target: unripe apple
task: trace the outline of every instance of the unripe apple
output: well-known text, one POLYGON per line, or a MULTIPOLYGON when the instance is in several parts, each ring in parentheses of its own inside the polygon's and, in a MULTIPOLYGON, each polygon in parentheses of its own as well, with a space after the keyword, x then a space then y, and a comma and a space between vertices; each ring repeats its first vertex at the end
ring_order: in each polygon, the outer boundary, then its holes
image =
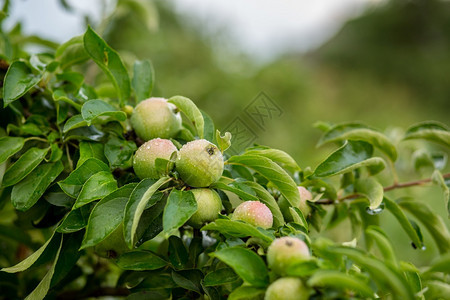
MULTIPOLYGON (((305 218, 310 214, 311 210, 311 209, 307 202, 313 199, 311 192, 304 187, 302 186, 298 186, 298 190, 300 195, 300 202, 298 206, 298 207, 303 214, 305 218)), ((281 196, 278 201, 279 206, 284 215, 287 219, 287 221, 291 221, 292 220, 290 217, 290 213, 288 214, 289 209, 290 205, 289 203, 284 196, 281 196)))
POLYGON ((284 275, 287 267, 297 262, 308 260, 310 258, 310 254, 308 246, 301 240, 297 238, 293 237, 282 237, 274 240, 268 249, 267 255, 267 259, 268 265, 275 273, 280 275, 284 275))
POLYGON ((222 174, 224 166, 223 156, 217 146, 204 139, 196 140, 187 143, 180 149, 176 163, 176 169, 179 173, 182 180, 191 187, 207 187, 219 179, 222 174))
POLYGON ((155 164, 157 158, 161 158, 163 159, 170 160, 172 153, 177 151, 176 147, 170 140, 158 138, 148 141, 139 147, 135 154, 133 161, 133 168, 136 174, 140 179, 149 178, 153 179, 157 179, 162 175, 158 173, 155 164))
POLYGON ((121 223, 113 232, 102 241, 93 248, 96 254, 102 257, 109 258, 116 258, 122 254, 130 250, 129 249, 125 242, 123 232, 123 226, 121 223))
POLYGON ((267 300, 307 300, 309 297, 309 290, 303 283, 300 278, 290 277, 283 277, 285 278, 280 278, 275 281, 270 285, 266 291, 264 299, 267 300))
POLYGON ((197 210, 195 214, 189 219, 188 224, 195 228, 200 228, 203 224, 207 222, 211 222, 215 220, 220 212, 222 207, 222 203, 220 198, 218 194, 214 190, 206 188, 201 188, 197 189, 192 189, 190 190, 193 194, 197 203, 197 210))
POLYGON ((168 103, 166 99, 162 98, 150 98, 139 103, 135 108, 131 115, 130 122, 138 137, 145 141, 155 138, 173 138, 181 130, 181 117, 175 105, 168 103))
POLYGON ((253 225, 259 227, 266 229, 272 227, 273 223, 273 217, 272 213, 268 207, 264 203, 257 201, 246 201, 237 206, 232 216, 232 220, 241 220, 253 225))

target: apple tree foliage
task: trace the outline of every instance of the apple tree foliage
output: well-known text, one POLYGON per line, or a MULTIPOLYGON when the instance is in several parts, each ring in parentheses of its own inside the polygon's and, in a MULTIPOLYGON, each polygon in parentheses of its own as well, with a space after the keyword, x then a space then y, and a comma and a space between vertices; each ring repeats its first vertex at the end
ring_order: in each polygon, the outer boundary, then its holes
MULTIPOLYGON (((423 140, 413 152, 398 151, 398 144, 381 132, 361 123, 317 124, 324 131, 319 143, 336 146, 316 167, 302 169, 290 155, 274 148, 255 145, 236 155, 229 154, 230 136, 216 131, 213 120, 190 100, 179 95, 169 99, 183 114, 183 129, 170 140, 179 148, 191 140, 206 139, 223 151, 225 167, 221 178, 209 186, 220 196, 223 208, 217 219, 195 229, 187 222, 199 209, 189 186, 182 181, 176 169, 170 170, 166 167, 176 161, 160 159, 156 163, 162 174, 159 179, 138 179, 132 168, 134 154, 143 141, 138 138, 130 125, 130 111, 141 101, 150 97, 155 78, 150 61, 136 61, 132 69, 127 70, 118 53, 90 28, 83 35, 75 37, 51 51, 30 55, 12 43, 4 45, 0 60, 1 96, 0 125, 0 247, 0 299, 65 299, 102 296, 126 297, 133 299, 262 299, 270 285, 281 277, 295 278, 302 293, 311 299, 446 299, 450 294, 450 233, 443 219, 422 199, 389 196, 389 191, 434 183, 443 189, 442 205, 448 212, 450 176, 443 171, 450 146, 450 131, 446 125, 433 121, 412 125, 401 140, 423 140), (390 214, 417 252, 435 242, 439 253, 429 265, 419 266, 398 254, 379 219, 381 214, 390 214), (305 242, 311 254, 308 259, 287 263, 280 276, 267 266, 267 250, 275 238, 293 236, 305 242), (271 210, 273 226, 265 229, 232 218, 233 209, 242 201, 261 201, 271 210), (335 226, 345 221, 352 237, 347 243, 338 243, 321 235, 323 229, 335 226), (418 172, 406 181, 398 181, 394 163, 401 160, 415 166, 418 172), (309 215, 304 215, 299 208, 301 200, 298 185, 307 188, 314 197, 307 202, 309 215), (114 89, 95 84, 90 72, 98 67, 114 89), (422 168, 434 169, 431 177, 418 179, 422 168), (280 209, 278 201, 281 196, 289 203, 280 209), (389 170, 390 179, 379 175, 384 169, 389 170), (429 231, 430 241, 423 238, 423 231, 429 231)), ((274 299, 275 285, 265 299, 274 299)))

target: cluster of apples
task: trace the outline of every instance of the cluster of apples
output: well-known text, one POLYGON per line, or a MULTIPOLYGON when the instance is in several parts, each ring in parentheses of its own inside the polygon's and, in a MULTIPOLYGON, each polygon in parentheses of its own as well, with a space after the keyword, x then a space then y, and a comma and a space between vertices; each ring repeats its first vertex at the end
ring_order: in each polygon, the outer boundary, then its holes
MULTIPOLYGON (((165 175, 157 166, 157 160, 162 159, 168 162, 166 171, 176 170, 180 178, 193 194, 197 203, 198 211, 189 219, 188 224, 195 228, 201 228, 205 223, 214 221, 222 209, 222 202, 217 192, 208 187, 222 176, 224 165, 223 155, 217 146, 204 139, 200 139, 188 142, 178 149, 171 139, 176 137, 182 127, 182 120, 177 107, 163 98, 150 98, 139 103, 132 112, 130 122, 137 136, 145 142, 139 148, 134 155, 133 166, 135 173, 141 180, 146 178, 157 179, 165 175)), ((310 258, 310 253, 306 244, 300 239, 293 237, 283 237, 274 240, 267 250, 267 261, 270 269, 276 274, 281 277, 272 283, 267 290, 265 298, 270 300, 283 299, 290 299, 294 294, 297 299, 308 299, 308 290, 299 278, 285 277, 285 271, 290 265, 310 258)), ((265 229, 271 228, 273 224, 273 216, 270 210, 264 203, 257 201, 245 201, 236 207, 231 218, 235 220, 240 220, 265 229)), ((299 187, 302 202, 298 208, 307 216, 311 210, 305 201, 313 199, 311 193, 303 187, 299 187)), ((279 203, 281 209, 288 209, 289 205, 286 199, 280 196, 279 203)))

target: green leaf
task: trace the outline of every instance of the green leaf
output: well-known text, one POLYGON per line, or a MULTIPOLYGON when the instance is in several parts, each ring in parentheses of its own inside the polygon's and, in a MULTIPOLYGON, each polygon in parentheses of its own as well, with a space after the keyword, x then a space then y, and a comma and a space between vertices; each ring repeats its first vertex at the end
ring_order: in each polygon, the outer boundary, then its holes
POLYGON ((373 153, 373 146, 368 143, 360 141, 347 141, 343 146, 335 151, 316 168, 313 174, 316 177, 326 177, 345 173, 361 167, 370 167, 373 174, 377 173, 385 168, 385 164, 384 160, 378 157, 371 157, 373 153))
POLYGON ((156 181, 149 179, 145 179, 140 182, 134 189, 127 203, 124 214, 124 234, 125 240, 130 249, 133 247, 136 242, 136 232, 140 220, 144 210, 147 206, 152 198, 152 196, 159 188, 170 180, 168 177, 163 177, 156 181))
POLYGON ((403 212, 397 204, 397 203, 387 198, 384 198, 384 202, 387 210, 389 210, 394 216, 400 224, 403 229, 407 234, 410 238, 415 246, 415 247, 420 248, 424 247, 423 246, 423 242, 421 238, 417 233, 417 232, 412 225, 403 212))
POLYGON ((5 137, 1 137, 0 140, 0 164, 4 162, 10 157, 16 153, 21 150, 24 145, 25 141, 25 139, 20 137, 11 137, 7 136, 5 137))
POLYGON ((88 203, 102 198, 117 189, 117 183, 114 177, 110 171, 102 171, 92 175, 84 184, 76 201, 72 209, 76 209, 88 203))
POLYGON ((256 171, 273 184, 289 202, 291 206, 298 207, 300 201, 300 197, 298 189, 296 184, 292 178, 277 164, 268 158, 263 156, 255 155, 249 155, 245 154, 238 156, 232 156, 228 161, 229 164, 235 164, 245 166, 256 171))
POLYGON ((422 202, 411 201, 406 199, 401 199, 397 202, 401 207, 409 212, 417 218, 427 229, 435 241, 441 255, 450 251, 450 234, 447 227, 441 217, 432 211, 426 203, 422 202))
POLYGON ((239 279, 239 278, 235 272, 230 268, 223 268, 216 270, 207 274, 206 275, 204 279, 204 285, 207 286, 216 286, 225 284, 233 282, 239 279))
POLYGON ((192 100, 182 96, 175 96, 168 99, 168 102, 172 103, 177 106, 178 109, 183 112, 192 123, 195 127, 198 135, 200 139, 204 139, 204 121, 203 116, 201 112, 197 107, 192 100))
POLYGON ((312 287, 329 287, 341 290, 348 290, 356 292, 361 295, 365 297, 374 297, 374 293, 367 283, 355 277, 333 270, 322 270, 315 272, 307 282, 308 285, 312 287))
POLYGON ((382 202, 384 193, 383 187, 376 179, 372 177, 362 178, 356 180, 355 186, 357 193, 362 195, 366 197, 369 201, 369 208, 373 210, 379 207, 382 202))
POLYGON ((73 65, 82 63, 82 62, 86 61, 89 57, 84 48, 83 41, 83 36, 79 35, 81 36, 77 36, 62 44, 58 47, 55 53, 55 57, 60 63, 61 69, 65 69, 73 65))
POLYGON ((219 190, 229 191, 235 194, 241 198, 243 200, 259 200, 255 192, 251 189, 245 189, 248 188, 246 185, 239 182, 231 181, 231 182, 227 184, 225 180, 221 181, 218 181, 210 185, 210 188, 221 189, 219 190))
POLYGON ((443 191, 444 195, 444 199, 447 209, 447 213, 449 219, 450 217, 450 190, 449 185, 450 187, 450 181, 446 182, 446 181, 442 174, 439 170, 435 170, 432 175, 432 178, 431 176, 433 182, 440 186, 443 191))
MULTIPOLYGON (((71 99, 64 90, 59 88, 54 90, 52 95, 53 99, 58 105, 61 101, 61 103, 65 103, 70 105, 74 107, 77 111, 80 111, 81 109, 81 104, 78 103, 71 99)), ((59 120, 58 123, 60 123, 64 120, 59 120)), ((62 118, 60 115, 59 118, 62 118)))
POLYGON ((438 143, 448 147, 450 147, 450 131, 448 127, 444 124, 439 122, 433 121, 427 121, 416 124, 412 126, 406 131, 404 139, 406 140, 411 139, 423 139, 438 143))
POLYGON ((281 211, 278 205, 278 204, 272 195, 263 187, 257 183, 252 181, 246 181, 242 183, 248 186, 249 186, 254 190, 259 201, 263 203, 271 210, 273 217, 273 226, 274 228, 278 228, 280 226, 284 225, 284 219, 281 211))
POLYGON ((366 234, 375 241, 379 248, 380 252, 383 256, 385 261, 391 265, 395 267, 398 267, 398 265, 394 250, 391 243, 388 239, 385 233, 377 226, 370 225, 366 230, 366 234))
POLYGON ((197 202, 192 192, 188 191, 182 191, 173 189, 170 194, 166 205, 163 214, 163 229, 166 234, 170 234, 173 230, 177 229, 190 219, 190 218, 197 210, 197 202))
POLYGON ((85 33, 83 38, 85 50, 88 54, 110 79, 117 91, 120 102, 120 106, 124 106, 126 102, 130 97, 130 92, 131 88, 130 81, 127 71, 122 62, 117 52, 108 46, 105 41, 92 30, 90 26, 85 33))
POLYGON ((252 286, 249 286, 243 285, 232 291, 228 298, 228 300, 241 300, 258 299, 262 299, 265 292, 265 289, 252 286))
POLYGON ((259 228, 247 223, 240 221, 224 219, 216 219, 215 221, 208 224, 204 226, 201 230, 214 230, 226 235, 237 237, 247 237, 249 236, 259 238, 264 242, 269 245, 276 237, 269 231, 259 228))
POLYGON ((4 79, 3 86, 3 97, 4 107, 6 107, 15 100, 21 97, 33 87, 38 84, 42 77, 42 74, 34 75, 25 62, 19 61, 15 61, 9 67, 4 79))
POLYGON ((117 261, 117 265, 124 270, 142 271, 149 270, 154 270, 162 268, 169 264, 164 260, 155 254, 149 251, 133 251, 122 254, 117 261))
POLYGON ((77 164, 77 167, 82 165, 84 162, 90 158, 95 158, 103 162, 107 162, 106 158, 104 154, 104 146, 102 143, 86 141, 81 141, 79 144, 80 159, 79 157, 77 164))
POLYGON ((168 240, 169 244, 168 252, 169 256, 169 259, 173 267, 178 270, 183 269, 185 268, 187 263, 189 259, 189 255, 183 242, 179 237, 174 236, 170 236, 168 240))
POLYGON ((89 158, 86 160, 72 172, 71 172, 67 178, 62 181, 58 182, 59 185, 64 192, 68 195, 74 198, 78 198, 78 194, 85 183, 91 176, 99 172, 105 171, 109 171, 109 167, 103 162, 95 158, 89 158))
POLYGON ((234 247, 232 248, 226 248, 211 254, 215 257, 222 261, 228 265, 246 282, 256 287, 266 287, 269 283, 269 279, 267 267, 261 257, 254 252, 245 248, 234 247))
POLYGON ((81 114, 84 120, 87 121, 87 125, 89 126, 94 123, 107 122, 112 120, 121 121, 125 121, 127 118, 126 113, 122 111, 118 111, 115 107, 101 100, 97 100, 93 99, 95 100, 90 100, 83 104, 81 110, 81 114))
POLYGON ((138 149, 134 141, 130 141, 124 140, 114 136, 112 136, 105 145, 104 153, 108 161, 110 166, 112 169, 119 168, 126 169, 131 167, 133 163, 132 161, 134 153, 138 149))
POLYGON ((245 154, 252 155, 257 155, 266 157, 270 159, 278 164, 283 168, 292 172, 299 171, 301 170, 297 163, 290 155, 285 152, 281 150, 268 148, 264 148, 260 149, 257 146, 256 148, 252 148, 246 151, 245 154))
POLYGON ((344 255, 366 270, 371 275, 372 279, 380 285, 380 289, 386 291, 386 288, 393 292, 393 299, 414 299, 414 296, 410 288, 408 283, 401 273, 379 260, 369 256, 365 253, 354 248, 344 247, 334 247, 331 251, 337 254, 344 255))
POLYGON ((289 207, 289 210, 291 215, 294 222, 299 224, 305 228, 306 232, 308 231, 308 224, 305 218, 305 217, 300 209, 296 207, 289 207))
POLYGON ((395 161, 397 157, 397 152, 395 147, 389 140, 385 135, 380 132, 361 123, 354 122, 350 123, 339 124, 332 127, 322 136, 319 142, 318 146, 328 143, 346 140, 355 140, 364 141, 369 143, 378 148, 382 151, 393 161, 395 161))
POLYGON ((48 292, 50 288, 52 280, 60 253, 63 246, 63 240, 62 238, 56 255, 56 256, 54 264, 51 267, 42 280, 38 285, 25 299, 26 300, 39 300, 44 299, 48 292))
POLYGON ((430 266, 425 269, 424 274, 428 274, 436 272, 440 272, 447 273, 450 268, 450 253, 447 253, 440 256, 432 262, 430 266))
MULTIPOLYGON (((41 247, 25 259, 13 266, 5 268, 2 268, 0 271, 6 272, 9 273, 16 273, 24 271, 31 267, 43 254, 51 242, 52 240, 56 242, 56 238, 54 239, 55 234, 53 234, 41 247)), ((59 238, 62 236, 58 235, 56 236, 59 238)))
POLYGON ((50 162, 56 162, 60 160, 62 158, 63 152, 59 147, 60 146, 56 143, 52 143, 50 148, 51 150, 50 156, 49 157, 47 161, 50 162))
POLYGON ((24 178, 40 164, 50 148, 42 149, 33 147, 26 152, 12 165, 8 168, 4 176, 3 186, 5 187, 16 184, 24 178))
POLYGON ((204 121, 204 138, 214 144, 215 144, 215 127, 214 123, 212 119, 207 113, 202 110, 200 110, 202 114, 204 121))
POLYGON ((153 66, 150 60, 144 60, 140 61, 135 61, 134 66, 134 73, 132 81, 132 85, 135 92, 137 103, 150 97, 152 92, 155 78, 155 74, 153 66))
POLYGON ((78 231, 86 227, 88 220, 92 207, 92 205, 86 205, 80 208, 70 211, 62 221, 60 225, 57 227, 56 231, 62 233, 70 233, 78 231))
POLYGON ((446 299, 450 293, 450 284, 437 280, 429 280, 425 282, 425 287, 426 285, 427 289, 425 293, 426 298, 424 299, 446 299))
POLYGON ((216 130, 216 139, 218 146, 218 147, 222 153, 228 149, 231 146, 231 142, 232 136, 230 132, 225 132, 224 136, 222 136, 219 130, 216 130))
POLYGON ((63 133, 65 133, 71 130, 82 127, 87 126, 87 121, 83 119, 82 115, 81 114, 77 114, 68 119, 65 123, 63 129, 63 133))
POLYGON ((123 220, 123 212, 130 196, 137 184, 131 183, 120 188, 106 196, 97 203, 90 214, 83 241, 80 249, 94 246, 102 241, 113 232, 114 232, 123 220))
POLYGON ((202 289, 201 285, 201 281, 203 276, 203 274, 200 270, 196 269, 193 269, 174 272, 176 271, 172 271, 172 278, 175 283, 180 287, 184 289, 194 291, 200 294, 202 289))
POLYGON ((63 170, 63 164, 59 161, 59 162, 42 164, 36 168, 30 173, 20 182, 13 187, 11 195, 11 201, 16 209, 23 211, 27 210, 35 204, 44 193, 48 187, 58 176, 63 170))

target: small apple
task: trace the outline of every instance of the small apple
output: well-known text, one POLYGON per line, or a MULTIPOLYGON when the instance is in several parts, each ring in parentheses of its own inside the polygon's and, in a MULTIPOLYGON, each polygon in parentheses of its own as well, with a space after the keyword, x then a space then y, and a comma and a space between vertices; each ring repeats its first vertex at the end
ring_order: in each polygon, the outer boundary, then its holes
POLYGON ((200 139, 189 142, 182 146, 178 154, 178 157, 176 161, 176 169, 180 175, 181 179, 188 185, 194 187, 207 187, 219 179, 222 174, 224 166, 223 156, 217 146, 204 139, 200 139))
POLYGON ((158 174, 155 164, 157 158, 161 158, 163 159, 170 160, 172 153, 177 151, 176 146, 169 140, 165 139, 157 138, 148 141, 139 147, 135 154, 133 161, 133 168, 136 174, 141 180, 145 178, 157 179, 160 178, 161 174, 158 174))
POLYGON ((266 229, 272 227, 273 223, 273 217, 272 213, 268 207, 264 203, 257 201, 246 201, 237 206, 232 216, 232 220, 239 220, 244 221, 255 226, 260 227, 266 229))
POLYGON ((308 246, 301 240, 297 238, 293 237, 282 237, 274 240, 268 249, 267 255, 267 259, 268 265, 275 273, 280 275, 284 275, 287 267, 297 262, 304 261, 310 259, 310 254, 308 246))
POLYGON ((222 207, 222 203, 220 198, 218 194, 214 190, 206 188, 200 188, 198 189, 193 189, 189 190, 194 194, 195 199, 197 203, 197 210, 195 214, 189 219, 188 224, 195 228, 201 228, 205 222, 211 222, 215 220, 220 212, 222 207))
POLYGON ((130 122, 138 137, 145 141, 155 138, 173 138, 181 129, 181 117, 175 105, 168 103, 166 99, 162 98, 150 98, 141 102, 136 106, 131 115, 130 122))
POLYGON ((264 300, 305 300, 309 299, 309 290, 303 283, 300 278, 290 277, 283 277, 285 278, 280 278, 275 281, 271 284, 269 286, 265 294, 264 300))

